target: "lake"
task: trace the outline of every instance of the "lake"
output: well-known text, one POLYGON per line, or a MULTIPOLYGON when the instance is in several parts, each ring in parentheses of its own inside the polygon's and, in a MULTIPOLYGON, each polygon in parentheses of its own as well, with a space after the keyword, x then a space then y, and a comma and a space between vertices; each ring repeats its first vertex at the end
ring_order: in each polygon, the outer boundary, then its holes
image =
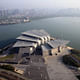
POLYGON ((1 42, 0 46, 1 46, 6 43, 8 43, 8 40, 13 39, 14 39, 22 33, 20 32, 28 31, 26 30, 39 29, 45 29, 51 36, 62 39, 67 40, 71 41, 70 42, 68 45, 74 48, 79 49, 80 49, 80 18, 78 17, 52 17, 54 18, 50 18, 42 19, 32 20, 32 21, 28 23, 24 23, 9 25, 0 25, 0 44, 1 42))

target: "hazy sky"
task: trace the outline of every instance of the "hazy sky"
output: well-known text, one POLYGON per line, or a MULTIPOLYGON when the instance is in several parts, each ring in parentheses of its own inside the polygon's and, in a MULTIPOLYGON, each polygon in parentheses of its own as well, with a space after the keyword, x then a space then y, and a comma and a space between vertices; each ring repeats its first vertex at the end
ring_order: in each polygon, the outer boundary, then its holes
POLYGON ((21 9, 26 8, 80 8, 80 0, 0 0, 0 8, 10 8, 8 9, 15 8, 23 8, 21 9))

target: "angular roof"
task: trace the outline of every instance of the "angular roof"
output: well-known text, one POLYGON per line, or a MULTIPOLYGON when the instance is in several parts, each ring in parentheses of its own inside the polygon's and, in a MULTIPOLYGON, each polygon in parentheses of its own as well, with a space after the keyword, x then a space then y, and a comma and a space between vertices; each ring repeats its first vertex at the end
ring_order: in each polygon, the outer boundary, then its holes
POLYGON ((56 48, 59 46, 63 46, 69 43, 69 41, 65 40, 61 40, 57 39, 59 40, 55 39, 57 40, 52 40, 47 43, 51 46, 51 47, 56 48))
POLYGON ((40 32, 46 36, 50 36, 45 30, 41 29, 40 32))
POLYGON ((38 46, 38 42, 39 43, 45 51, 47 49, 48 50, 54 48, 56 48, 60 46, 63 46, 69 43, 69 41, 57 39, 53 40, 49 39, 51 40, 46 40, 45 44, 44 42, 42 46, 40 39, 43 41, 47 38, 51 37, 50 36, 46 31, 41 29, 42 30, 33 30, 27 31, 22 33, 22 35, 15 39, 19 40, 12 46, 15 47, 23 47, 32 46, 36 48, 38 46))
POLYGON ((18 37, 15 39, 27 41, 38 42, 39 39, 31 38, 33 37, 23 36, 23 35, 18 37))
POLYGON ((15 47, 32 47, 30 46, 34 47, 38 45, 37 44, 32 42, 19 41, 18 41, 12 46, 15 47))
POLYGON ((41 46, 43 51, 49 50, 53 48, 48 44, 47 43, 41 46))
POLYGON ((49 36, 49 34, 44 30, 32 30, 28 31, 21 33, 24 35, 28 35, 39 38, 47 36, 49 36))

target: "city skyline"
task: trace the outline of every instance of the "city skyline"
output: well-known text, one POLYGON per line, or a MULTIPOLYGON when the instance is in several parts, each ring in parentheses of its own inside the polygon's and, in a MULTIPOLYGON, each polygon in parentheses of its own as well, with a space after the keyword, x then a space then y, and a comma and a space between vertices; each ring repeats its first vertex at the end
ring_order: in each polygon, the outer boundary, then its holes
POLYGON ((38 8, 80 8, 80 1, 78 0, 33 0, 35 1, 31 0, 12 0, 14 1, 10 0, 1 0, 0 3, 0 10, 1 8, 8 9, 6 8, 11 9, 15 9, 16 8, 21 9, 26 8, 24 9, 38 8), (14 5, 15 5, 15 6, 14 7, 14 5))

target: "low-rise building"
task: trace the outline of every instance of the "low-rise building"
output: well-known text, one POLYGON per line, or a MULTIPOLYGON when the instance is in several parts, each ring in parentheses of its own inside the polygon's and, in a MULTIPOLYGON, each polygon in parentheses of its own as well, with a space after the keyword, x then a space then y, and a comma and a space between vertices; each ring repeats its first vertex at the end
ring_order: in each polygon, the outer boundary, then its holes
POLYGON ((44 56, 51 55, 55 54, 62 51, 62 50, 66 45, 67 43, 68 45, 69 41, 56 39, 54 37, 53 40, 51 36, 50 38, 50 35, 44 30, 31 30, 29 31, 24 32, 20 35, 22 36, 19 36, 17 39, 16 37, 17 41, 13 46, 13 48, 19 48, 19 53, 17 54, 19 54, 17 59, 19 60, 20 58, 20 56, 25 55, 25 56, 28 55, 32 55, 33 53, 36 54, 34 53, 39 54, 39 53, 44 56))

